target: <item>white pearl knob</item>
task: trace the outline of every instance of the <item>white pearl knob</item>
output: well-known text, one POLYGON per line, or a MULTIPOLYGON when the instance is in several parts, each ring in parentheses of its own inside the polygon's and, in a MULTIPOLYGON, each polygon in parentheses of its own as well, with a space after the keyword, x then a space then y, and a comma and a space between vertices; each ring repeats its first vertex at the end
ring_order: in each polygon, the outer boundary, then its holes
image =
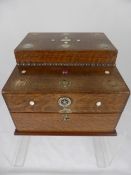
POLYGON ((26 73, 26 70, 22 70, 21 73, 24 74, 26 73))
POLYGON ((30 101, 29 103, 31 106, 35 105, 35 102, 34 101, 30 101))
POLYGON ((97 108, 98 107, 102 105, 103 104, 99 101, 97 102, 96 103, 97 108))
POLYGON ((106 70, 105 69, 105 74, 110 74, 110 71, 106 70))

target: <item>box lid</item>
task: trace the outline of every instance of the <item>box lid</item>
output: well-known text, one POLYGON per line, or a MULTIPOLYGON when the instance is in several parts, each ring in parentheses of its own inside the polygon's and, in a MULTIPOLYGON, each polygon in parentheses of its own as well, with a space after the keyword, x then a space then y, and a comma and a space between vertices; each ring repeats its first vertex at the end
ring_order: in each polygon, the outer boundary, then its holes
POLYGON ((28 33, 21 43, 17 46, 15 50, 15 54, 16 60, 18 64, 33 64, 54 65, 81 65, 106 65, 110 66, 114 65, 116 60, 117 54, 117 50, 106 36, 104 33, 28 33))

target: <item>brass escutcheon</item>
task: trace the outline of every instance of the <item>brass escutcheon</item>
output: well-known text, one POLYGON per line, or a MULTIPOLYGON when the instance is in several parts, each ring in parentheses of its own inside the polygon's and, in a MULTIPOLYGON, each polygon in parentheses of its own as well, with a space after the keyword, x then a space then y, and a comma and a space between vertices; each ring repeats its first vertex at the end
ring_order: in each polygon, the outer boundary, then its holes
POLYGON ((70 106, 72 102, 70 98, 68 97, 60 97, 58 101, 59 106, 64 107, 62 108, 66 109, 66 107, 70 106))

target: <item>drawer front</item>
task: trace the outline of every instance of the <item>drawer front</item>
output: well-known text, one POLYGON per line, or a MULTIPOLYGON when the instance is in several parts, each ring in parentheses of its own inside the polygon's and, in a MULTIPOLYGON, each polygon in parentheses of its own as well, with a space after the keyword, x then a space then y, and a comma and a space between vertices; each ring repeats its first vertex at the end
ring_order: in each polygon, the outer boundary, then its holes
POLYGON ((83 132, 110 132, 114 130, 116 126, 117 122, 119 118, 119 114, 68 114, 68 117, 65 121, 63 114, 59 114, 41 113, 12 113, 12 117, 16 127, 17 131, 37 132, 83 132))
POLYGON ((63 99, 70 101, 70 103, 67 107, 71 113, 118 113, 122 111, 124 107, 128 97, 128 94, 88 94, 82 93, 80 94, 18 94, 5 94, 5 99, 9 109, 12 112, 54 112, 59 113, 66 106, 62 106, 61 103, 60 99, 63 99))

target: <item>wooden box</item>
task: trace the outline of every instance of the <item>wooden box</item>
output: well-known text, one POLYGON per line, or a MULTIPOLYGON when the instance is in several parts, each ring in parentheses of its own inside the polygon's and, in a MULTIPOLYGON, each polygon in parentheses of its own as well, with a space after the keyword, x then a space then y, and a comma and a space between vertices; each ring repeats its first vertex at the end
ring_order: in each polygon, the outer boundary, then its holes
POLYGON ((13 120, 16 127, 15 134, 26 135, 103 135, 116 135, 116 127, 129 96, 129 90, 116 67, 115 62, 117 54, 117 51, 104 34, 100 33, 44 33, 30 33, 20 44, 15 50, 15 53, 17 64, 11 75, 3 88, 2 93, 13 120), (68 46, 61 46, 63 45, 70 45, 68 46))

